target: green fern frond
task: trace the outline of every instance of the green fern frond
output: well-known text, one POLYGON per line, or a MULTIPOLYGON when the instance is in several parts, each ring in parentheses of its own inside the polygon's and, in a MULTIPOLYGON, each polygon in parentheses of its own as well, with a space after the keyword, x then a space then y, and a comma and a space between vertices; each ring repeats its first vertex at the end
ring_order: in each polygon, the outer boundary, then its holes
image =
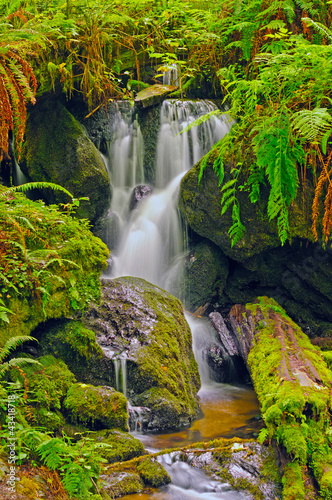
POLYGON ((303 21, 310 26, 312 26, 316 31, 321 33, 325 36, 330 40, 330 43, 332 40, 332 32, 323 24, 319 22, 315 21, 314 22, 311 18, 305 17, 301 19, 303 21))
POLYGON ((28 183, 11 187, 4 191, 0 193, 0 198, 5 198, 9 196, 13 192, 24 192, 28 191, 32 189, 51 189, 55 191, 60 191, 68 195, 72 200, 73 196, 69 191, 63 187, 57 184, 49 182, 30 182, 28 183))
POLYGON ((332 124, 332 118, 326 108, 315 108, 312 110, 305 109, 294 113, 291 118, 292 128, 297 131, 299 135, 305 139, 310 142, 314 142, 318 140, 331 128, 332 124))
POLYGON ((209 112, 199 117, 182 129, 177 135, 182 134, 189 131, 193 128, 198 126, 206 122, 210 119, 221 115, 227 114, 227 112, 223 112, 218 109, 209 112))
POLYGON ((30 358, 14 358, 6 362, 1 364, 0 367, 0 377, 3 377, 5 373, 6 373, 13 368, 18 367, 23 367, 27 364, 36 364, 34 365, 42 366, 37 360, 30 358))
POLYGON ((266 29, 273 30, 278 30, 281 28, 285 28, 286 25, 284 21, 280 19, 273 19, 266 25, 259 29, 262 30, 266 29))
POLYGON ((39 342, 34 337, 28 336, 16 336, 18 337, 13 337, 6 341, 4 345, 0 351, 0 363, 14 350, 25 342, 34 341, 39 342))

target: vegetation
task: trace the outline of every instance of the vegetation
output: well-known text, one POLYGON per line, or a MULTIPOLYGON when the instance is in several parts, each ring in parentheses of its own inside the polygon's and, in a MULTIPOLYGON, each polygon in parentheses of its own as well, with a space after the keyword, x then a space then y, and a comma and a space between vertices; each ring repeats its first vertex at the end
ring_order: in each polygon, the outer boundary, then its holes
MULTIPOLYGON (((206 0, 119 0, 86 2, 82 0, 35 2, 27 0, 4 0, 0 7, 0 160, 20 156, 29 106, 48 93, 64 94, 67 99, 78 97, 86 102, 89 115, 113 98, 132 99, 144 84, 158 82, 163 73, 176 65, 179 72, 179 95, 219 97, 229 108, 227 112, 235 122, 230 133, 214 149, 214 169, 218 176, 222 193, 221 215, 231 209, 233 223, 228 233, 234 245, 241 240, 245 231, 238 194, 244 191, 252 203, 257 203, 263 190, 268 192, 267 211, 262 216, 277 223, 281 244, 290 238, 289 210, 301 190, 305 201, 302 211, 310 213, 310 239, 328 241, 332 227, 331 141, 332 127, 331 3, 323 0, 315 3, 307 0, 219 0, 212 4, 206 0), (231 172, 225 174, 227 163, 231 172)), ((80 499, 98 493, 97 480, 104 454, 100 450, 109 444, 98 447, 88 439, 77 441, 56 435, 64 421, 58 410, 66 408, 73 418, 92 425, 98 405, 106 426, 110 425, 109 407, 97 399, 98 390, 80 384, 74 385, 74 377, 66 367, 42 358, 35 367, 28 358, 6 360, 10 349, 28 339, 33 328, 48 318, 59 318, 84 309, 91 299, 98 299, 100 291, 99 276, 108 256, 107 248, 91 235, 87 221, 78 221, 69 216, 80 201, 72 199, 63 209, 30 200, 16 190, 0 188, 0 318, 1 374, 19 372, 19 382, 10 381, 18 392, 19 458, 60 470, 67 491, 80 499), (31 426, 29 408, 37 411, 37 423, 44 426, 43 432, 31 426), (36 391, 25 399, 22 387, 30 381, 36 391), (61 388, 57 384, 56 376, 61 378, 61 388), (23 364, 32 364, 22 372, 23 364)), ((285 467, 284 498, 304 497, 303 470, 308 465, 326 499, 332 497, 329 403, 327 391, 298 390, 287 397, 287 382, 279 387, 270 379, 257 387, 258 394, 269 392, 274 397, 263 410, 267 425, 266 436, 284 447, 292 462, 285 467)), ((142 365, 157 380, 166 380, 170 390, 186 384, 171 367, 155 363, 153 352, 142 365)), ((85 331, 79 339, 66 331, 74 349, 80 356, 93 341, 85 331)), ((272 364, 280 362, 280 353, 271 341, 271 330, 261 331, 272 364)), ((178 353, 172 339, 172 323, 163 335, 163 355, 168 342, 172 352, 178 353)), ((166 394, 153 387, 146 395, 158 403, 166 394)), ((266 372, 265 356, 255 346, 252 356, 256 356, 266 372)), ((122 402, 122 417, 117 426, 127 429, 127 415, 122 402)), ((193 394, 181 394, 188 404, 194 405, 193 394)), ((3 401, 8 401, 5 382, 0 394, 3 401)), ((201 178, 208 159, 201 163, 201 178)), ((7 426, 1 413, 3 429, 7 426)), ((142 483, 137 473, 137 485, 142 483)))

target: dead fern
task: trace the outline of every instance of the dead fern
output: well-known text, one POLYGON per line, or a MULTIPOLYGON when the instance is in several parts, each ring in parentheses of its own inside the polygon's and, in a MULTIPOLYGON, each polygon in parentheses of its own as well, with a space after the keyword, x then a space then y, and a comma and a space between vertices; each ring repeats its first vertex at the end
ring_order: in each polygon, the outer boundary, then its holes
POLYGON ((15 48, 9 47, 4 43, 0 43, 0 113, 1 117, 0 128, 0 160, 3 158, 4 154, 8 154, 8 137, 9 131, 13 131, 17 152, 19 157, 24 134, 26 119, 26 104, 30 101, 33 105, 35 102, 35 95, 37 87, 37 82, 31 67, 17 52, 15 48))

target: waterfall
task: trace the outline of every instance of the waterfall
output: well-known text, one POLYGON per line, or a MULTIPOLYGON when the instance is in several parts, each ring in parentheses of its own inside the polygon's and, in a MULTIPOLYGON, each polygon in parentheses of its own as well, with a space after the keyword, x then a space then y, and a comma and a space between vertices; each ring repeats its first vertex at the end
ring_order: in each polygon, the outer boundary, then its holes
POLYGON ((116 121, 117 131, 111 148, 109 169, 113 186, 113 199, 110 213, 114 218, 114 213, 118 213, 120 237, 113 256, 112 278, 128 275, 143 278, 173 293, 172 276, 178 274, 179 257, 183 252, 183 227, 177 211, 177 199, 181 180, 186 171, 205 154, 228 132, 229 126, 223 117, 214 118, 186 132, 179 134, 183 129, 197 118, 215 109, 215 105, 209 101, 199 101, 165 100, 161 108, 161 123, 158 136, 156 158, 156 178, 152 193, 140 200, 135 209, 130 211, 130 197, 136 185, 144 183, 144 177, 142 168, 144 147, 142 135, 133 111, 118 115, 116 121), (133 154, 138 154, 139 158, 135 159, 133 154))
POLYGON ((127 361, 125 357, 121 357, 117 354, 112 351, 106 352, 108 350, 104 350, 104 353, 113 359, 115 375, 115 387, 117 391, 122 392, 125 397, 127 393, 127 368, 126 363, 127 361))

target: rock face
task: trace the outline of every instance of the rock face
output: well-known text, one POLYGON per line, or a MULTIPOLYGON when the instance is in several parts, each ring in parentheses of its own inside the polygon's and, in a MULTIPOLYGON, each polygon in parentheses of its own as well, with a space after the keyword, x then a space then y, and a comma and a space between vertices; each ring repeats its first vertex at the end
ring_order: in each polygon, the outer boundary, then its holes
POLYGON ((145 108, 158 104, 164 100, 166 96, 177 89, 177 87, 172 85, 155 84, 151 86, 144 89, 138 93, 135 99, 135 104, 140 107, 145 108))
POLYGON ((185 296, 185 305, 187 309, 195 311, 200 307, 211 301, 217 294, 222 292, 224 288, 228 274, 229 268, 228 260, 218 247, 208 240, 204 240, 193 247, 187 256, 185 262, 184 274, 181 286, 181 296, 185 296))
POLYGON ((43 353, 50 353, 63 359, 79 381, 99 386, 107 385, 120 389, 130 398, 132 404, 150 409, 143 420, 145 428, 155 430, 179 428, 190 424, 197 414, 198 408, 196 394, 200 386, 198 368, 192 352, 192 341, 190 329, 184 317, 182 305, 179 300, 157 287, 143 280, 136 278, 121 278, 102 281, 102 297, 100 305, 91 307, 85 314, 83 320, 85 327, 79 322, 67 322, 53 325, 50 330, 39 333, 40 345, 43 353), (99 346, 94 344, 90 336, 95 334, 99 346))
MULTIPOLYGON (((103 159, 83 128, 75 118, 57 101, 50 101, 46 100, 31 110, 27 123, 26 132, 26 137, 21 167, 25 174, 33 181, 45 181, 57 183, 68 189, 76 198, 83 197, 89 197, 89 202, 82 201, 77 211, 79 217, 88 219, 93 223, 105 213, 110 203, 110 184, 108 174, 103 159)), ((45 193, 46 201, 68 203, 69 200, 62 197, 55 197, 49 193, 45 193)))

